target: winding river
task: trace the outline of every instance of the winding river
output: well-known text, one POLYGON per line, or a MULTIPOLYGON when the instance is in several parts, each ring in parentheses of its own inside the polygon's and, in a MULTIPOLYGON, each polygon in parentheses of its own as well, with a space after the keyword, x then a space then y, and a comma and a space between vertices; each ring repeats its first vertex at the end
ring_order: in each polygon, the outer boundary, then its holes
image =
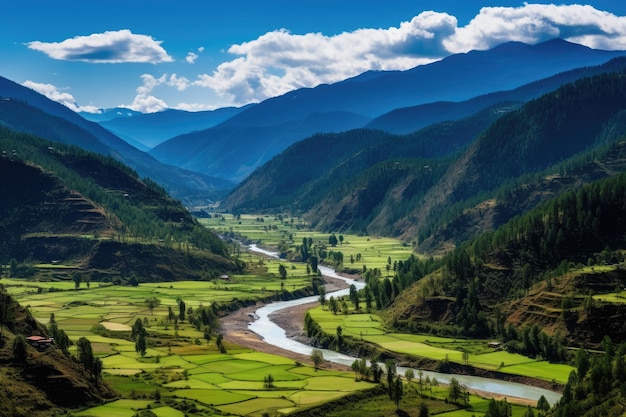
MULTIPOLYGON (((551 405, 561 399, 561 394, 549 390, 523 384, 487 378, 463 375, 454 375, 422 370, 424 376, 436 377, 438 381, 445 384, 449 383, 451 378, 455 378, 469 389, 510 397, 516 397, 536 401, 543 395, 551 405)), ((283 309, 295 306, 317 301, 317 295, 294 300, 277 302, 266 305, 256 310, 257 319, 249 324, 249 329, 261 337, 269 344, 301 354, 310 355, 313 347, 294 340, 286 336, 286 331, 269 319, 269 315, 283 309)), ((326 360, 333 362, 350 366, 357 358, 330 350, 321 349, 326 360)), ((320 266, 319 268, 324 276, 340 279, 349 284, 353 284, 359 289, 364 287, 364 283, 339 276, 331 268, 320 266)), ((253 251, 262 253, 268 256, 277 257, 277 253, 264 250, 252 244, 249 249, 253 251)), ((350 289, 346 288, 332 293, 327 293, 327 296, 331 294, 335 296, 347 295, 350 289)), ((397 372, 403 376, 407 367, 397 367, 397 372)), ((415 369, 416 374, 421 370, 415 369)))

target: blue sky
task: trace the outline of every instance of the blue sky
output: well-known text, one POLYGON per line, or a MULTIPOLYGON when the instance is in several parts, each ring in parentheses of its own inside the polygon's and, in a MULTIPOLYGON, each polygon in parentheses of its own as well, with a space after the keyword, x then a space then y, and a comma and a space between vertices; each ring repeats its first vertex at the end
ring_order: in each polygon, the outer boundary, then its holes
POLYGON ((222 2, 198 1, 125 0, 91 1, 8 0, 3 6, 0 28, 0 75, 39 91, 75 110, 94 111, 98 108, 123 106, 146 112, 172 108, 199 110, 256 102, 294 89, 339 81, 371 69, 401 70, 442 58, 450 54, 489 48, 509 40, 535 43, 559 36, 594 48, 626 50, 626 2, 619 0, 598 0, 585 3, 527 3, 518 1, 428 0, 250 0, 222 2))

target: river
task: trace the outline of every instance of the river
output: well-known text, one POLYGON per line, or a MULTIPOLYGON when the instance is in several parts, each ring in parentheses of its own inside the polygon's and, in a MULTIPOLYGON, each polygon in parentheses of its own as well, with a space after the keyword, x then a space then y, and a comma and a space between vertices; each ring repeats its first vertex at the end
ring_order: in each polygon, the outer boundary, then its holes
MULTIPOLYGON (((552 405, 561 398, 561 394, 545 389, 508 381, 463 375, 454 375, 422 370, 424 377, 436 378, 440 383, 448 384, 453 376, 461 384, 472 390, 477 390, 502 396, 515 397, 536 401, 543 395, 548 401, 552 405)), ((311 355, 313 347, 294 340, 286 336, 286 331, 269 319, 269 315, 283 309, 299 305, 317 301, 319 296, 311 296, 293 300, 276 302, 264 306, 256 310, 257 319, 249 324, 249 329, 261 337, 267 343, 294 352, 306 355, 311 355)), ((332 362, 350 366, 357 358, 330 350, 320 349, 323 353, 325 359, 332 362)), ((319 268, 323 276, 340 279, 349 284, 353 284, 359 289, 364 288, 364 283, 340 276, 331 268, 320 266, 319 268)), ((248 249, 273 257, 278 257, 275 252, 267 251, 252 245, 248 249)), ((336 297, 349 294, 349 288, 329 293, 336 297)), ((407 368, 403 367, 397 367, 397 372, 403 376, 407 368)), ((413 369, 416 375, 421 370, 413 369)))

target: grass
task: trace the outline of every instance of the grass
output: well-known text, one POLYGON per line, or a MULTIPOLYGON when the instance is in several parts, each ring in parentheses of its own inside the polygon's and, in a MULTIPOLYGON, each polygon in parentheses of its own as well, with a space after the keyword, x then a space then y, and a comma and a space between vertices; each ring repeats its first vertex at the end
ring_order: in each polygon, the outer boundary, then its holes
MULTIPOLYGON (((261 244, 265 247, 277 248, 283 242, 293 245, 300 245, 303 238, 312 239, 314 244, 318 243, 326 245, 326 249, 344 253, 344 267, 360 269, 365 265, 368 269, 378 268, 385 272, 389 257, 392 261, 406 260, 412 255, 412 248, 403 242, 393 238, 378 237, 342 234, 343 240, 335 248, 328 246, 330 233, 322 233, 309 230, 302 219, 285 216, 280 218, 276 216, 264 215, 242 215, 237 218, 227 213, 210 219, 199 219, 201 223, 219 233, 223 234, 232 232, 245 237, 250 240, 261 244), (354 263, 350 262, 351 257, 355 259, 354 263), (361 260, 356 262, 357 254, 361 260)), ((274 262, 277 274, 278 263, 274 262)), ((274 272, 273 267, 269 272, 274 272)), ((336 233, 337 238, 340 233, 336 233)))
POLYGON ((183 299, 187 307, 193 309, 213 303, 270 296, 281 288, 281 283, 289 290, 310 286, 311 279, 302 265, 288 268, 288 278, 282 281, 278 276, 278 261, 265 261, 269 275, 233 276, 230 281, 151 283, 142 283, 138 286, 83 285, 76 291, 73 282, 46 282, 2 279, 6 288, 21 304, 28 306, 34 317, 46 325, 53 313, 58 326, 66 332, 74 342, 83 335, 91 341, 94 352, 103 361, 105 378, 124 399, 86 410, 76 415, 85 416, 133 416, 137 410, 149 407, 159 416, 182 416, 180 411, 146 399, 158 390, 163 397, 179 402, 187 400, 218 413, 259 414, 265 410, 299 410, 373 385, 365 382, 356 384, 351 373, 328 371, 315 372, 313 368, 297 365, 291 360, 225 343, 228 353, 220 355, 214 341, 207 343, 200 332, 186 320, 178 322, 177 330, 167 319, 168 307, 178 313, 177 298, 183 299), (153 342, 161 341, 148 347, 146 357, 137 356, 134 342, 128 340, 129 328, 140 318, 151 335, 153 342), (155 297, 161 301, 155 309, 149 310, 145 300, 155 297), (274 377, 274 388, 264 387, 264 378, 270 374, 274 377), (106 333, 94 333, 95 326, 104 322, 108 326, 106 333))
POLYGON ((321 327, 326 333, 335 334, 337 327, 341 326, 343 334, 347 335, 373 343, 384 349, 394 352, 416 356, 439 361, 446 360, 464 365, 463 350, 476 353, 470 353, 467 364, 480 368, 499 371, 515 375, 526 376, 551 381, 566 383, 570 373, 574 368, 568 365, 550 363, 546 361, 536 360, 525 356, 487 347, 488 340, 472 340, 449 338, 437 336, 408 334, 388 331, 384 326, 381 319, 377 315, 369 313, 356 313, 353 309, 349 315, 339 314, 335 315, 328 310, 319 307, 309 310, 309 314, 321 327))
MULTIPOLYGON (((490 400, 470 394, 468 408, 463 408, 456 404, 444 401, 447 396, 447 388, 437 388, 428 397, 423 397, 418 394, 414 384, 404 383, 404 395, 399 405, 404 416, 418 417, 421 404, 426 404, 430 415, 435 415, 443 417, 467 417, 485 415, 490 400)), ((346 405, 327 408, 324 413, 324 417, 350 417, 356 415, 372 417, 383 417, 396 415, 396 405, 388 397, 386 392, 374 395, 364 396, 346 405)), ((511 417, 522 417, 527 410, 528 407, 512 404, 511 411, 511 417)))

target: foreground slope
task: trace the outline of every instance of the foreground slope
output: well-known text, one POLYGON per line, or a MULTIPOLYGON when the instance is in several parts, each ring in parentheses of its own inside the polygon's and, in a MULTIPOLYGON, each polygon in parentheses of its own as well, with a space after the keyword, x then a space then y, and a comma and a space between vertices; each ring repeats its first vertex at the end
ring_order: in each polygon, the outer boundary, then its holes
POLYGON ((13 300, 11 296, 0 289, 0 304, 2 311, 0 318, 0 378, 0 414, 4 416, 43 417, 59 415, 66 415, 64 409, 79 408, 96 405, 115 397, 115 393, 101 380, 96 380, 70 355, 53 346, 41 352, 27 345, 24 357, 19 357, 13 347, 17 337, 27 337, 34 335, 49 336, 46 328, 35 321, 28 311, 13 300))

